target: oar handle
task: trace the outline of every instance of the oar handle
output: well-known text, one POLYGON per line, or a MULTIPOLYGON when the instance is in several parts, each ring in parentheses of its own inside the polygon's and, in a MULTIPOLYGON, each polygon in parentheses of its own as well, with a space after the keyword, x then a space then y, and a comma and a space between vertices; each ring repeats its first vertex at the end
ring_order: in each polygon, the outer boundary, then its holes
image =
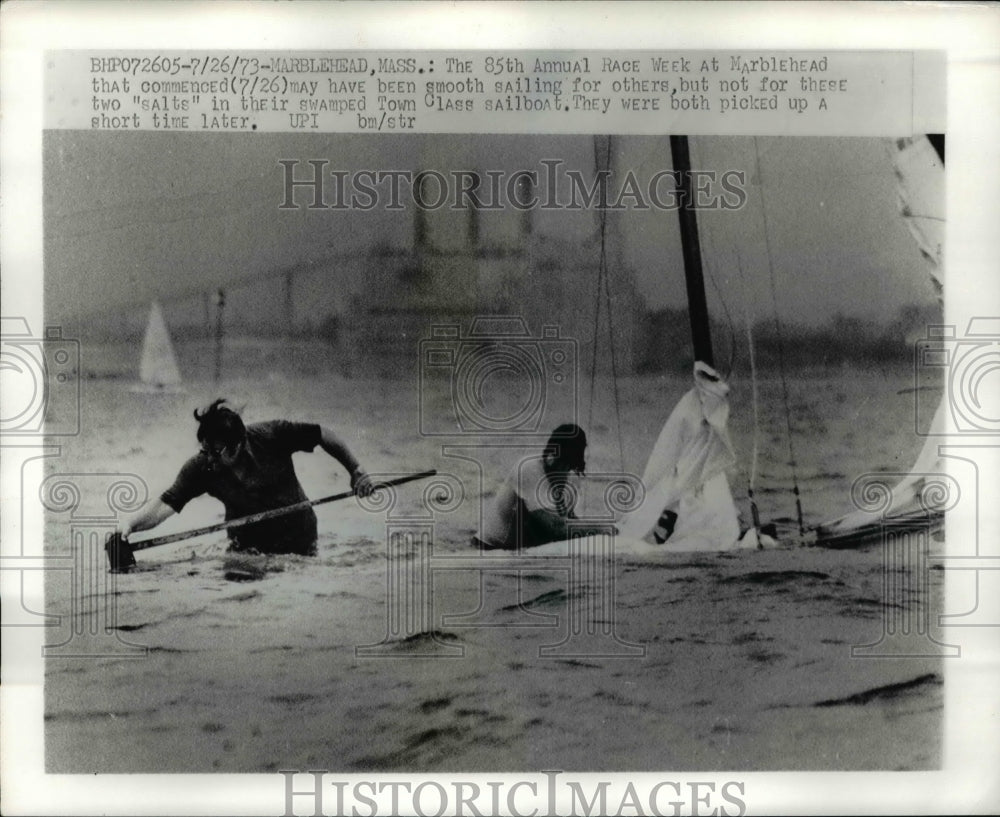
MULTIPOLYGON (((279 508, 260 512, 236 519, 230 520, 199 528, 151 538, 138 540, 129 539, 128 544, 132 550, 140 550, 171 543, 206 534, 243 526, 279 517, 312 507, 341 500, 356 495, 354 489, 314 500, 307 500, 279 508)), ((432 469, 393 479, 375 483, 375 488, 395 486, 436 475, 437 471, 432 469)))

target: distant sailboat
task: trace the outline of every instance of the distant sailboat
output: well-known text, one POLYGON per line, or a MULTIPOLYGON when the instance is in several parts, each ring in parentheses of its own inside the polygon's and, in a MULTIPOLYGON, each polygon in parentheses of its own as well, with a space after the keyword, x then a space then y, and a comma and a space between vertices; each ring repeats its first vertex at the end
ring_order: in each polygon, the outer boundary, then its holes
POLYGON ((154 301, 151 306, 142 348, 140 366, 140 384, 133 391, 148 392, 183 392, 183 388, 181 375, 167 326, 159 303, 154 301))

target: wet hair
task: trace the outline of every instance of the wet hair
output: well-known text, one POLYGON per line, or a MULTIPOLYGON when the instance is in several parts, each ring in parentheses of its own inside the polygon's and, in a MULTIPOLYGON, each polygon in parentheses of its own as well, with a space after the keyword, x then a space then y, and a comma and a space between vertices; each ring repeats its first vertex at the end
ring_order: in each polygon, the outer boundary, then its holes
POLYGON ((245 426, 238 412, 229 406, 225 398, 219 398, 206 408, 201 410, 195 409, 193 414, 198 423, 197 440, 201 443, 207 441, 220 443, 227 449, 231 451, 244 442, 246 433, 245 426))
POLYGON ((569 466, 571 469, 583 471, 585 467, 585 451, 587 444, 587 440, 584 430, 575 424, 567 423, 559 426, 551 433, 542 454, 550 454, 569 466))

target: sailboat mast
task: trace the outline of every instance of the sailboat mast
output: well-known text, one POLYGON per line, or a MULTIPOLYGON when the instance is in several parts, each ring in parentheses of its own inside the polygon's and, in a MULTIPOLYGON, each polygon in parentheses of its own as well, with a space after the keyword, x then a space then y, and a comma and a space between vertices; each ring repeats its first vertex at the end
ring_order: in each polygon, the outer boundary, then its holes
POLYGON ((691 163, 687 136, 671 136, 670 141, 673 167, 676 174, 680 199, 679 220, 684 268, 695 360, 705 363, 714 368, 714 361, 697 223, 691 179, 691 163))

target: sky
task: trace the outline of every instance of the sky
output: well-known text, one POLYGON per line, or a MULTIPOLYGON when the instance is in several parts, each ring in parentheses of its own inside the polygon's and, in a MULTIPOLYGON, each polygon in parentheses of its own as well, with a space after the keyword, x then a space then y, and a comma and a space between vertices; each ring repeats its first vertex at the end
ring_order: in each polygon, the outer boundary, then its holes
MULTIPOLYGON (((374 245, 410 246, 414 209, 404 194, 405 210, 282 210, 284 179, 280 160, 298 160, 297 177, 307 174, 309 160, 327 160, 326 170, 498 170, 507 178, 520 168, 544 173, 543 160, 552 160, 590 180, 596 167, 593 136, 194 134, 46 131, 44 189, 46 308, 48 322, 147 308, 154 297, 167 303, 238 281, 276 279, 286 270, 335 263, 338 256, 366 251, 374 245)), ((710 308, 767 319, 776 307, 783 320, 819 325, 837 314, 888 323, 903 305, 934 303, 928 269, 900 213, 888 139, 700 137, 690 139, 693 168, 744 174, 746 199, 741 209, 698 214, 710 308)), ((648 308, 683 307, 686 301, 676 213, 654 208, 617 213, 609 218, 609 256, 631 268, 648 308)), ((631 171, 642 184, 672 165, 667 137, 616 137, 613 141, 615 179, 631 171)), ((534 230, 574 242, 594 241, 599 223, 595 212, 533 210, 534 230)), ((509 209, 482 214, 482 235, 515 242, 518 213, 509 209)), ((443 211, 432 214, 431 229, 444 244, 463 234, 465 215, 443 211)))

